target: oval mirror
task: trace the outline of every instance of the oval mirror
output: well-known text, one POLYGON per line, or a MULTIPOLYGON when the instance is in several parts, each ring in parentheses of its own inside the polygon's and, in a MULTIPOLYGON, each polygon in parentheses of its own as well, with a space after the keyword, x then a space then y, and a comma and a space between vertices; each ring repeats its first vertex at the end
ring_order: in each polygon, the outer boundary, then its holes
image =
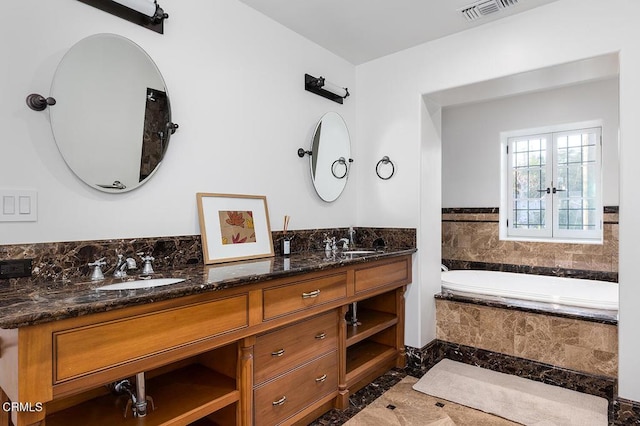
POLYGON ((165 83, 156 65, 143 49, 128 39, 114 34, 98 34, 85 38, 70 48, 59 64, 52 82, 51 94, 56 100, 55 106, 49 108, 53 133, 59 150, 70 169, 84 182, 94 188, 107 192, 126 192, 136 188, 148 180, 157 169, 167 149, 170 135, 176 128, 171 122, 170 106, 165 83))
POLYGON ((320 119, 313 134, 310 162, 311 177, 315 189, 320 198, 327 202, 335 201, 345 188, 351 163, 350 142, 349 133, 345 122, 339 114, 334 112, 328 112, 320 119))

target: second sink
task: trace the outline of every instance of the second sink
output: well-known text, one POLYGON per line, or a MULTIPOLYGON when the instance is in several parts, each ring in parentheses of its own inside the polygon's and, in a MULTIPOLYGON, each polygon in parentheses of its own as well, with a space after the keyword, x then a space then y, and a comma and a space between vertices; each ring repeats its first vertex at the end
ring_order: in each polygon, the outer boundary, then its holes
POLYGON ((101 290, 105 291, 114 290, 129 290, 149 288, 174 284, 179 283, 185 281, 185 279, 175 278, 156 278, 152 279, 142 279, 138 280, 121 282, 99 287, 95 290, 101 290))
POLYGON ((375 250, 346 250, 341 252, 344 254, 349 254, 353 255, 364 254, 372 254, 378 252, 375 250))

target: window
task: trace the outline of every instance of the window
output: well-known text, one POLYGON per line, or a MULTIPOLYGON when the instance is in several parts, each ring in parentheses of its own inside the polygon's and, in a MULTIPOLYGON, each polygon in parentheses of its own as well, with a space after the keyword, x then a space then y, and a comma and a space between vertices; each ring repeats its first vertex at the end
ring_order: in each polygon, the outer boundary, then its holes
POLYGON ((506 191, 501 212, 501 224, 504 235, 509 239, 583 240, 602 241, 601 163, 601 127, 571 129, 567 126, 549 131, 509 136, 503 135, 506 157, 503 181, 506 191))

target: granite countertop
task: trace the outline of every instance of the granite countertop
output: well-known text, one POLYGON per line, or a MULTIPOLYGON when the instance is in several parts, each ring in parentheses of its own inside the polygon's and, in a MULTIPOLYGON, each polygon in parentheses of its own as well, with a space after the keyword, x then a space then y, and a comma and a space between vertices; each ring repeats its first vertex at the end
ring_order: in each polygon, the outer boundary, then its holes
MULTIPOLYGON (((166 277, 185 278, 184 282, 164 286, 134 290, 98 291, 97 287, 124 281, 109 277, 102 281, 92 282, 87 279, 71 282, 31 282, 19 285, 7 284, 0 284, 0 328, 11 329, 112 310, 125 307, 225 289, 267 280, 334 268, 352 264, 364 263, 385 258, 401 256, 416 252, 416 248, 388 249, 382 252, 353 255, 344 255, 339 252, 334 255, 327 255, 323 252, 307 252, 284 257, 280 256, 214 265, 196 265, 170 271, 160 271, 153 275, 153 279, 166 277)), ((128 280, 140 279, 138 275, 129 274, 128 280)))

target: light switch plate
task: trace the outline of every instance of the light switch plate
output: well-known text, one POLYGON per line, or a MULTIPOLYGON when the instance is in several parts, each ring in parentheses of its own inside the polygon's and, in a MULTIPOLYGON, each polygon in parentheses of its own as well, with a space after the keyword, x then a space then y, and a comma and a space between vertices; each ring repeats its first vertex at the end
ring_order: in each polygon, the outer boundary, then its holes
POLYGON ((33 190, 16 190, 0 189, 0 222, 32 222, 37 221, 37 191, 33 190))

